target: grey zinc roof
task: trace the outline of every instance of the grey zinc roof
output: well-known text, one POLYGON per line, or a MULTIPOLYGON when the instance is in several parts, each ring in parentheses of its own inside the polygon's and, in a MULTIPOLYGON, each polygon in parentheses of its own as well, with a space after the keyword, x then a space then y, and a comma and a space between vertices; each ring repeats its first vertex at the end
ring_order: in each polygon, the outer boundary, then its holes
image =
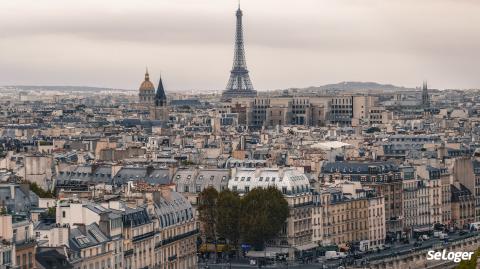
POLYGON ((173 178, 173 183, 175 183, 178 192, 186 192, 188 186, 188 192, 194 193, 199 192, 208 187, 211 186, 220 191, 223 189, 227 188, 229 178, 230 178, 230 169, 181 169, 176 172, 173 178))
POLYGON ((185 222, 190 220, 194 218, 193 211, 191 205, 185 197, 178 193, 172 191, 171 194, 170 199, 168 199, 161 197, 156 201, 155 206, 155 212, 159 220, 160 227, 163 228, 185 222))
POLYGON ((70 233, 69 238, 70 245, 73 250, 79 250, 107 242, 110 240, 100 229, 96 222, 85 226, 85 234, 78 228, 74 228, 70 229, 70 233))
POLYGON ((145 208, 140 207, 136 208, 129 208, 127 207, 123 213, 122 211, 122 221, 124 226, 127 227, 134 227, 146 224, 151 222, 150 218, 145 208))
POLYGON ((367 174, 369 171, 369 167, 373 166, 382 168, 380 172, 387 173, 391 171, 398 171, 399 169, 397 165, 389 162, 364 162, 366 163, 360 162, 326 162, 322 168, 322 172, 327 173, 333 173, 335 172, 353 174, 367 174))
POLYGON ((150 169, 146 167, 122 167, 115 176, 114 180, 116 184, 122 184, 131 181, 140 180, 145 181, 152 184, 170 184, 171 180, 170 173, 168 169, 160 168, 156 168, 150 169))

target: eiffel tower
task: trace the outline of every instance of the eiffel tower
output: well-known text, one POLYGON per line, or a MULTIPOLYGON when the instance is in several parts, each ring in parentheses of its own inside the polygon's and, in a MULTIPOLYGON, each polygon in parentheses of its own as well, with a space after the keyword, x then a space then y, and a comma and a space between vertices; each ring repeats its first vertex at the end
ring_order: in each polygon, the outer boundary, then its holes
POLYGON ((222 101, 231 101, 232 98, 237 97, 255 97, 257 94, 252 85, 247 68, 246 64, 244 44, 243 36, 243 32, 242 19, 243 13, 239 6, 236 12, 236 25, 235 48, 234 56, 233 65, 228 83, 226 90, 222 94, 222 101))

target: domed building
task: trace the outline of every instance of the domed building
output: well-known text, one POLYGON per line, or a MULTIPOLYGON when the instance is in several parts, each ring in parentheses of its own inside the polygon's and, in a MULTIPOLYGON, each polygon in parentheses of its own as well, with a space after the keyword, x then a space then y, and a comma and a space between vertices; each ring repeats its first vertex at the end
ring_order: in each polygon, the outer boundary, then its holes
POLYGON ((149 77, 148 69, 147 68, 145 75, 145 79, 141 84, 139 90, 139 102, 144 105, 149 105, 147 106, 154 104, 155 100, 155 88, 149 77))

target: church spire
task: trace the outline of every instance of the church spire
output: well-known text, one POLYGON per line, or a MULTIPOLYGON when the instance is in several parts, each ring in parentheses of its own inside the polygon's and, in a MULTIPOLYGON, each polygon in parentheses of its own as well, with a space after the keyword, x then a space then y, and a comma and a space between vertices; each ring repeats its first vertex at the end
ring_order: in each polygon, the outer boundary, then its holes
POLYGON ((164 88, 162 78, 160 73, 159 83, 157 89, 157 91, 155 97, 155 105, 158 106, 165 106, 167 101, 166 94, 164 88))
POLYGON ((422 106, 423 104, 424 108, 428 108, 430 105, 430 98, 428 92, 428 86, 427 81, 425 81, 423 82, 422 93, 422 106))
POLYGON ((145 81, 149 81, 149 76, 148 67, 146 67, 145 80, 145 81))

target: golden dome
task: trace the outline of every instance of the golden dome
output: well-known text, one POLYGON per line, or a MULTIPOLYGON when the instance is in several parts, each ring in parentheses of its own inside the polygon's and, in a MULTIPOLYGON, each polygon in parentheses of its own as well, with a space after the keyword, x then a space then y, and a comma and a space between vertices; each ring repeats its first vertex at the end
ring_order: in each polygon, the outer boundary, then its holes
POLYGON ((147 69, 145 76, 145 79, 140 86, 139 90, 142 91, 155 91, 155 88, 153 84, 149 79, 149 74, 147 69))

